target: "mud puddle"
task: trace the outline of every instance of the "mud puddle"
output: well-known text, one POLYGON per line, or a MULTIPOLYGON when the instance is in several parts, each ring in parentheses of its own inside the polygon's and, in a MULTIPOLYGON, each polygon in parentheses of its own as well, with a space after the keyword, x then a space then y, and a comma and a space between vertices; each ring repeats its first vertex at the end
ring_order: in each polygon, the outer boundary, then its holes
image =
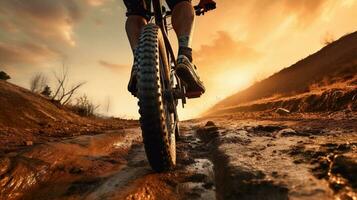
POLYGON ((158 174, 152 171, 146 159, 145 153, 142 146, 136 150, 136 154, 132 156, 126 168, 122 173, 127 175, 131 174, 129 179, 123 184, 118 184, 115 190, 115 194, 112 193, 113 189, 107 190, 111 194, 104 199, 192 199, 215 199, 215 190, 213 164, 207 159, 208 155, 208 148, 205 147, 203 142, 196 136, 194 129, 190 126, 186 127, 182 127, 183 133, 180 139, 177 143, 177 167, 172 171, 158 174))
POLYGON ((139 129, 127 130, 123 132, 108 132, 102 135, 90 136, 80 136, 72 139, 35 146, 25 151, 10 155, 1 158, 1 199, 169 199, 215 199, 215 190, 213 165, 208 159, 208 149, 205 145, 195 134, 194 128, 189 124, 183 127, 183 135, 177 144, 178 148, 178 163, 176 169, 170 172, 157 174, 152 171, 147 161, 144 149, 141 140, 139 129))
POLYGON ((253 120, 219 117, 212 119, 192 120, 181 124, 182 136, 177 142, 177 165, 174 170, 164 173, 154 173, 149 166, 141 140, 139 128, 119 133, 115 132, 94 136, 83 136, 64 141, 36 146, 26 151, 2 157, 0 164, 1 199, 129 199, 163 199, 167 200, 186 199, 321 199, 356 199, 356 155, 357 127, 348 121, 341 123, 337 120, 331 121, 316 120, 312 121, 290 120, 253 120))
POLYGON ((127 129, 129 130, 111 131, 99 135, 89 136, 80 136, 58 142, 53 142, 37 145, 22 151, 5 155, 0 158, 0 164, 1 168, 0 173, 0 199, 54 199, 65 196, 73 191, 72 185, 85 185, 83 183, 97 183, 106 175, 119 168, 125 161, 125 157, 133 144, 141 142, 140 133, 137 129, 127 129))

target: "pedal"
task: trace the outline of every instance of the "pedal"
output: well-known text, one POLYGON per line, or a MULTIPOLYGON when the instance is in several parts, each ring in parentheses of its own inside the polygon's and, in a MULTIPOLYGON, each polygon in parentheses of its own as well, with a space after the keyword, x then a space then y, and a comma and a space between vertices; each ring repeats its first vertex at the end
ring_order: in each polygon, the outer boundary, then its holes
POLYGON ((200 92, 186 92, 186 95, 185 96, 190 99, 194 98, 198 98, 204 93, 200 92))
POLYGON ((173 88, 173 94, 175 99, 181 99, 185 98, 184 92, 179 89, 175 88, 174 90, 173 88))

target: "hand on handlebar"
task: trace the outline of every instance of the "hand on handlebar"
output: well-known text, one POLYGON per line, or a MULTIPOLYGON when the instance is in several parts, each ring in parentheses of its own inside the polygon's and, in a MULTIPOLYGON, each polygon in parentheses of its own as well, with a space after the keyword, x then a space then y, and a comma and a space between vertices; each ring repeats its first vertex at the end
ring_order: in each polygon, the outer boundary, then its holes
POLYGON ((200 0, 199 5, 198 3, 198 7, 202 8, 203 9, 205 10, 203 11, 207 11, 212 10, 216 8, 216 2, 213 0, 200 0))
POLYGON ((200 14, 204 15, 204 13, 210 10, 214 10, 216 7, 216 2, 213 0, 200 0, 199 4, 198 5, 194 7, 196 11, 197 16, 198 15, 202 15, 200 14))

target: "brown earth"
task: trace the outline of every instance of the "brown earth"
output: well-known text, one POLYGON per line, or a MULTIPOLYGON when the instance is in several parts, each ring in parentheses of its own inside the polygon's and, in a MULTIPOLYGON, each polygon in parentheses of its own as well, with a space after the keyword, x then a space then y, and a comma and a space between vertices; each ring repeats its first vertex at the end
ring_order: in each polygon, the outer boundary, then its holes
POLYGON ((277 116, 273 113, 262 112, 258 113, 251 112, 238 114, 192 120, 181 123, 182 137, 177 143, 178 161, 177 167, 173 171, 157 174, 152 171, 146 159, 138 128, 107 132, 90 136, 79 136, 55 142, 49 142, 26 148, 16 152, 8 153, 0 157, 0 199, 147 199, 277 199, 357 199, 356 169, 357 134, 356 114, 347 114, 343 112, 325 113, 303 113, 286 116, 277 116))
POLYGON ((233 113, 240 112, 273 111, 280 108, 286 109, 290 112, 324 112, 345 110, 347 112, 357 111, 357 75, 355 77, 349 80, 330 85, 317 87, 308 92, 290 96, 285 96, 278 95, 268 98, 260 99, 255 101, 244 103, 234 106, 219 108, 214 108, 207 111, 204 115, 216 115, 233 113))
POLYGON ((177 141, 177 167, 172 171, 158 174, 152 171, 145 156, 140 130, 137 126, 137 122, 115 119, 83 118, 64 108, 56 105, 47 99, 6 82, 0 82, 0 122, 1 126, 0 133, 1 144, 0 149, 0 199, 12 200, 23 199, 107 199, 111 200, 122 199, 166 199, 170 200, 183 199, 330 199, 357 199, 357 157, 357 114, 349 107, 341 111, 280 113, 273 110, 256 112, 236 112, 187 121, 181 124, 182 137, 177 141))
POLYGON ((218 199, 357 199, 356 177, 357 161, 356 155, 357 151, 357 113, 347 114, 343 112, 325 113, 302 113, 279 117, 274 113, 261 112, 259 113, 244 113, 210 118, 218 126, 218 130, 213 130, 210 126, 199 129, 200 135, 204 137, 206 142, 213 144, 211 151, 212 158, 215 169, 218 199))
POLYGON ((0 80, 0 152, 8 152, 49 141, 57 141, 64 138, 86 134, 97 134, 106 130, 121 129, 125 127, 134 127, 138 125, 137 121, 116 119, 114 118, 104 119, 93 117, 81 117, 62 106, 52 102, 44 96, 32 93, 28 90, 4 81, 0 80))

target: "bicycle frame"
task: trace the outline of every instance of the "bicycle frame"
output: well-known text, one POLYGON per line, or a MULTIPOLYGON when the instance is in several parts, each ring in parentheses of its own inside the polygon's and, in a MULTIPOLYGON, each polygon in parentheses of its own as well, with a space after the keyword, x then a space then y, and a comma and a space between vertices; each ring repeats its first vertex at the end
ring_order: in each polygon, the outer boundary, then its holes
POLYGON ((176 67, 176 61, 173 49, 168 38, 168 33, 166 17, 167 17, 167 13, 163 13, 167 11, 164 11, 163 8, 162 1, 160 0, 153 0, 152 2, 154 10, 155 23, 159 26, 163 35, 163 40, 164 38, 165 45, 168 51, 168 53, 167 57, 171 57, 171 61, 176 67))
MULTIPOLYGON (((183 108, 186 101, 185 94, 185 90, 180 80, 175 73, 176 64, 176 60, 173 49, 170 42, 168 38, 168 28, 167 17, 172 13, 166 11, 165 7, 163 7, 161 0, 152 0, 153 7, 154 11, 152 14, 155 20, 155 23, 161 30, 163 42, 165 44, 159 45, 159 52, 164 60, 161 60, 162 64, 163 71, 163 75, 162 73, 164 84, 170 87, 166 87, 166 91, 164 91, 164 99, 168 98, 168 102, 174 103, 170 107, 171 112, 174 114, 174 122, 173 127, 178 127, 179 119, 176 107, 178 103, 177 100, 180 99, 182 100, 182 104, 183 108), (173 80, 171 79, 175 79, 177 84, 176 88, 172 88, 173 86, 172 84, 173 80)), ((176 133, 174 130, 174 134, 176 133)))
MULTIPOLYGON (((162 3, 162 0, 152 0, 152 3, 154 11, 154 12, 150 14, 153 16, 155 20, 155 24, 160 28, 162 35, 164 43, 163 47, 159 46, 161 55, 162 53, 162 58, 167 58, 167 60, 163 63, 167 62, 166 63, 168 67, 163 69, 166 76, 165 83, 167 85, 169 85, 172 77, 172 72, 175 71, 176 65, 176 60, 174 52, 168 37, 168 28, 167 17, 171 15, 171 11, 166 11, 166 10, 162 3)), ((175 73, 173 73, 177 82, 177 88, 171 88, 172 90, 168 93, 170 93, 174 96, 171 98, 177 99, 181 99, 183 108, 185 103, 186 105, 185 89, 180 80, 175 73)), ((176 108, 175 111, 176 113, 176 108)))

